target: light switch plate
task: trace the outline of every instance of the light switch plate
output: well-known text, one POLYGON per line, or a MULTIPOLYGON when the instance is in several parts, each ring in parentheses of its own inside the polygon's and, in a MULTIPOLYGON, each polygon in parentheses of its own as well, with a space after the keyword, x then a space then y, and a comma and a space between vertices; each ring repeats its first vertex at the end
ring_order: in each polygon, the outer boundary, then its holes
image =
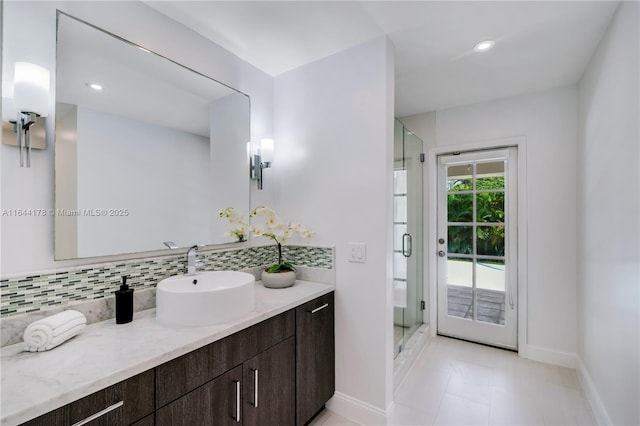
POLYGON ((366 263, 366 244, 362 243, 348 243, 349 257, 349 262, 366 263))

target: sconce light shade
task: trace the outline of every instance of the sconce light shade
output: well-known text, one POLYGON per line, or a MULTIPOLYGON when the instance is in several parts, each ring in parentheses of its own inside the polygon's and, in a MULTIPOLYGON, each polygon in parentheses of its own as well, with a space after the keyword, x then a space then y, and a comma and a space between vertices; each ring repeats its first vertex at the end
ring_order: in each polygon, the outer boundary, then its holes
POLYGON ((263 164, 264 163, 268 163, 268 164, 272 163, 274 154, 274 143, 273 139, 261 139, 261 149, 260 151, 263 164))
POLYGON ((2 121, 12 123, 17 121, 17 110, 13 98, 2 97, 2 121))
POLYGON ((50 74, 48 70, 38 65, 24 62, 16 62, 15 66, 14 83, 14 98, 15 106, 18 112, 33 113, 43 117, 48 116, 49 104, 50 80, 50 74))
MULTIPOLYGON (((270 168, 273 160, 274 144, 273 139, 262 139, 259 149, 250 153, 250 178, 257 181, 259 190, 263 190, 263 169, 270 168)), ((247 151, 251 151, 250 142, 247 146, 247 151)))

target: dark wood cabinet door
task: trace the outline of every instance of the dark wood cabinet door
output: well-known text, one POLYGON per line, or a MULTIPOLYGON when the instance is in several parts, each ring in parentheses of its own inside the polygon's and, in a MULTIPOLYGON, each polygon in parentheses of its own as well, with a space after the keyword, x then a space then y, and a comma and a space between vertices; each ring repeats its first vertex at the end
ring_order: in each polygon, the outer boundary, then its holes
POLYGON ((296 419, 298 425, 303 425, 324 406, 334 393, 335 389, 335 347, 334 324, 334 293, 330 293, 296 308, 296 419))
POLYGON ((244 425, 249 426, 267 425, 272 426, 295 426, 295 339, 290 337, 247 361, 243 365, 243 403, 244 425))
POLYGON ((202 426, 236 426, 242 423, 242 405, 241 401, 242 383, 242 365, 235 368, 156 411, 156 426, 191 426, 195 425, 202 426))

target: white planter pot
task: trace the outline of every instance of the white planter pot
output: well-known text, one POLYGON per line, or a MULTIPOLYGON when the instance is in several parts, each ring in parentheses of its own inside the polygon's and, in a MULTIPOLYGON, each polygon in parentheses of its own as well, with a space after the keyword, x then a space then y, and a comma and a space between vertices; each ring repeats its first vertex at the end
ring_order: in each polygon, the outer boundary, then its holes
POLYGON ((275 273, 269 273, 263 270, 261 276, 263 285, 268 288, 284 288, 293 286, 296 278, 295 272, 291 271, 275 273))

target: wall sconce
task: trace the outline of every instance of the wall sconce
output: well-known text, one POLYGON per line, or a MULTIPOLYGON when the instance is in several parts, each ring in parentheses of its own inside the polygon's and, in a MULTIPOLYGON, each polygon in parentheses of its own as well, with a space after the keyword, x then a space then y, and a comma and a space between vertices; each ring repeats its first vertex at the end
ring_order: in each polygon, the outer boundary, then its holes
POLYGON ((252 153, 250 157, 250 176, 252 180, 257 180, 259 190, 263 190, 263 169, 271 167, 271 164, 273 160, 274 144, 273 139, 262 139, 260 146, 257 151, 252 153))
MULTIPOLYGON (((13 130, 17 137, 17 144, 19 151, 21 168, 25 166, 24 152, 26 152, 26 168, 31 166, 31 128, 36 122, 38 117, 47 117, 49 107, 50 75, 48 70, 38 65, 24 62, 16 62, 14 77, 14 91, 13 106, 7 105, 10 109, 7 113, 6 118, 13 126, 13 130)), ((7 104, 12 103, 8 99, 7 104)))

